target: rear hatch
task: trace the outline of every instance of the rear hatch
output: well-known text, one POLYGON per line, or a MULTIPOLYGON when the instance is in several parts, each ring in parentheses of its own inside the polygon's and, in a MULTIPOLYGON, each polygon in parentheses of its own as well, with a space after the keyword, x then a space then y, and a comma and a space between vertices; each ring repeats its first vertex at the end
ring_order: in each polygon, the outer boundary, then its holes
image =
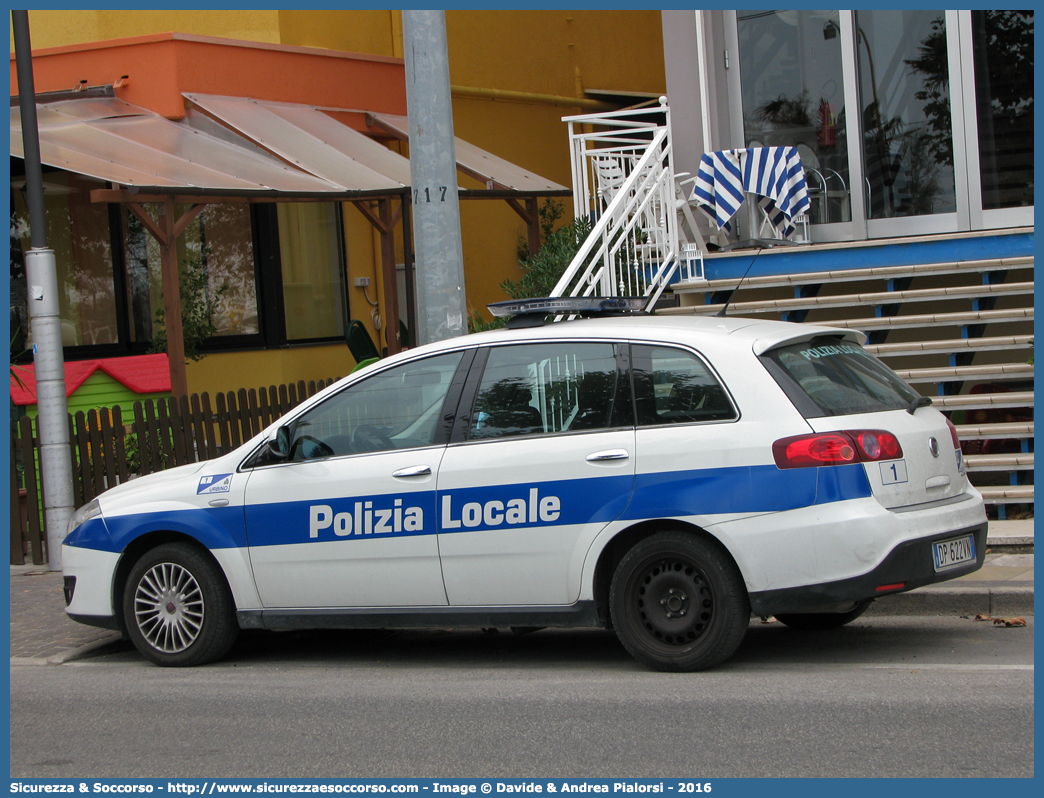
POLYGON ((856 343, 841 336, 825 335, 777 346, 760 355, 761 360, 816 433, 845 432, 863 466, 875 498, 890 510, 949 499, 964 494, 968 483, 955 429, 941 413, 925 405, 931 403, 856 343))

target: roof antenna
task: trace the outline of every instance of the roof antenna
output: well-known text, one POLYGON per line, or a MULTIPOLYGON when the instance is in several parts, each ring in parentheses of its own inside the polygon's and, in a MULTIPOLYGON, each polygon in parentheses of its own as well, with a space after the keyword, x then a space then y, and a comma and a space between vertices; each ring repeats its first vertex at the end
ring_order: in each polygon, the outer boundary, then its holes
POLYGON ((726 302, 718 313, 715 314, 715 317, 725 317, 727 309, 733 298, 739 290, 761 252, 764 251, 764 247, 758 249, 736 287, 732 292, 726 302))

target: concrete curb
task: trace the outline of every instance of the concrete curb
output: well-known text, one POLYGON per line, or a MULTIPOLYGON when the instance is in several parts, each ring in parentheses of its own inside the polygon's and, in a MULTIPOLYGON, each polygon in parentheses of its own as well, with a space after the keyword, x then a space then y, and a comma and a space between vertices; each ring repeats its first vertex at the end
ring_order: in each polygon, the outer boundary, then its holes
POLYGON ((20 657, 14 656, 10 658, 10 665, 36 666, 47 665, 58 665, 77 660, 106 654, 117 649, 124 639, 119 633, 113 632, 111 636, 93 641, 87 644, 47 657, 20 657))
POLYGON ((1032 535, 1026 536, 1012 535, 1014 536, 997 536, 988 538, 987 545, 987 549, 1008 548, 1015 548, 1032 550, 1034 543, 1034 539, 1032 535))
POLYGON ((1032 547, 1034 543, 1034 521, 1030 519, 1018 520, 990 521, 987 539, 987 547, 1032 547))
POLYGON ((1030 587, 997 588, 977 587, 960 588, 952 587, 932 587, 880 598, 873 603, 867 611, 867 616, 884 616, 888 615, 903 616, 917 615, 964 616, 987 615, 998 616, 1034 614, 1034 590, 1030 587))
POLYGON ((106 654, 118 648, 124 640, 121 634, 115 632, 110 636, 47 658, 48 664, 60 664, 84 658, 106 654))

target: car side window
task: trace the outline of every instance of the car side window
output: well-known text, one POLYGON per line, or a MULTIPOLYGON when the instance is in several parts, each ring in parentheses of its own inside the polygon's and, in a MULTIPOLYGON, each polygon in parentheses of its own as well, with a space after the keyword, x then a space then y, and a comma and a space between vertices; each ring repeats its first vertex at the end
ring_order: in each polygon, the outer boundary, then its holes
POLYGON ((496 347, 490 351, 477 395, 468 436, 471 440, 601 429, 615 425, 622 401, 618 395, 618 372, 615 346, 611 343, 540 343, 496 347))
POLYGON ((298 461, 334 456, 432 445, 444 401, 463 353, 455 352, 405 364, 376 374, 334 395, 302 415, 294 421, 290 459, 298 461))
POLYGON ((634 345, 631 350, 635 397, 638 424, 642 426, 729 420, 739 417, 727 393, 703 361, 691 352, 675 348, 650 345, 634 345))

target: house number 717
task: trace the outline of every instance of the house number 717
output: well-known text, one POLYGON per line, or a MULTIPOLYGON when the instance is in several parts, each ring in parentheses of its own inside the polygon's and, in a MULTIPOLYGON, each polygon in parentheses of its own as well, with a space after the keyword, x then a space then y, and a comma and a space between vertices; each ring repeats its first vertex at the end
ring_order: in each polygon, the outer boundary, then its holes
POLYGON ((447 186, 438 186, 435 192, 426 187, 423 190, 414 188, 413 199, 414 204, 418 204, 422 202, 428 203, 432 202, 432 193, 437 194, 437 202, 445 202, 447 190, 447 186))

